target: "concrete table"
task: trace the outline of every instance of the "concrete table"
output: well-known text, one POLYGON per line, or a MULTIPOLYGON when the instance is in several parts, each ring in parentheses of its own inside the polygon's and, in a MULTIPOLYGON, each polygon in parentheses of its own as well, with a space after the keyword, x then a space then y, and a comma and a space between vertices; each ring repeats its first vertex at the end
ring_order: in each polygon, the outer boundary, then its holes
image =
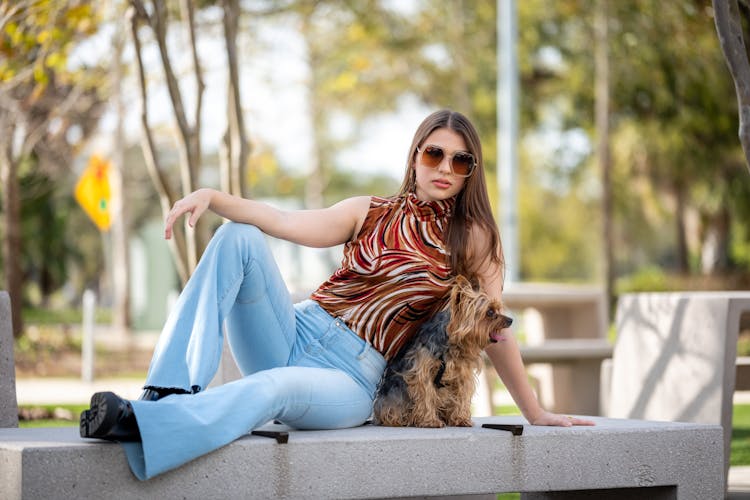
POLYGON ((595 415, 600 413, 600 374, 602 361, 612 357, 613 345, 605 339, 575 339, 552 339, 540 345, 530 346, 521 346, 521 354, 525 364, 550 363, 554 368, 555 383, 554 405, 551 409, 556 412, 595 415))
POLYGON ((606 342, 608 326, 606 301, 603 289, 597 286, 544 283, 509 283, 503 293, 504 306, 521 317, 527 344, 521 348, 526 364, 543 364, 547 366, 529 366, 529 372, 539 383, 539 396, 544 406, 551 411, 569 413, 600 414, 599 383, 600 361, 611 354, 611 349, 606 342), (582 339, 590 339, 590 344, 582 339))

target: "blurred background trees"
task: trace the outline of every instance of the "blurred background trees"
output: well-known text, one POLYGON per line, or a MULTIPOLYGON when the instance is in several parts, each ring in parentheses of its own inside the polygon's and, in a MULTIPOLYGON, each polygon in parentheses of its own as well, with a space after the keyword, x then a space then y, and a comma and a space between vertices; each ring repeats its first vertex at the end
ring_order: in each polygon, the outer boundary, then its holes
MULTIPOLYGON (((94 133, 110 135, 117 81, 122 85, 124 121, 142 132, 125 138, 120 158, 127 229, 133 232, 157 220, 174 200, 197 186, 207 185, 258 198, 289 200, 297 206, 320 207, 355 194, 389 195, 397 189, 408 156, 405 149, 418 122, 403 124, 386 119, 450 106, 473 118, 481 134, 492 197, 496 206, 496 3, 453 0, 376 1, 290 0, 111 1, 1 2, 0 123, 3 127, 2 190, 3 286, 23 297, 25 305, 75 304, 84 286, 99 288, 112 304, 112 269, 128 264, 121 256, 112 262, 113 239, 88 223, 72 200, 72 185, 95 145, 94 133), (398 126, 405 145, 369 150, 364 147, 382 122, 398 126), (296 122, 305 124, 274 144, 265 132, 296 122), (286 86, 303 96, 297 105, 285 108, 281 97, 286 86), (124 32, 122 58, 106 50, 124 32), (288 151, 305 144, 299 165, 290 161, 288 151), (265 81, 272 94, 264 94, 248 81, 265 81), (359 162, 365 158, 379 167, 365 171, 359 162), (86 50, 99 54, 91 62, 78 55, 86 50), (211 127, 216 114, 224 117, 222 128, 211 127), (221 86, 220 101, 210 91, 221 86)), ((710 3, 693 0, 606 2, 609 110, 610 186, 604 190, 597 160, 596 65, 596 2, 580 0, 526 0, 518 3, 521 117, 519 195, 521 279, 529 281, 604 282, 602 196, 611 192, 611 267, 617 291, 680 288, 747 288, 750 281, 750 181, 737 135, 738 116, 733 84, 720 48, 710 3)), ((193 249, 196 259, 218 219, 207 218, 193 249)), ((183 281, 193 261, 183 258, 183 281)))
POLYGON ((74 250, 74 233, 67 233, 75 223, 66 220, 72 204, 70 197, 57 197, 52 184, 63 183, 71 176, 73 160, 87 137, 93 132, 102 110, 104 96, 97 92, 103 76, 99 68, 69 68, 68 56, 77 42, 96 32, 99 21, 98 13, 90 3, 45 1, 3 1, 0 5, 0 135, 0 180, 2 184, 3 244, 2 258, 4 285, 12 297, 14 335, 19 336, 23 326, 20 305, 24 282, 28 280, 36 282, 40 302, 45 303, 52 292, 62 287, 67 281, 67 260, 82 256, 74 250))

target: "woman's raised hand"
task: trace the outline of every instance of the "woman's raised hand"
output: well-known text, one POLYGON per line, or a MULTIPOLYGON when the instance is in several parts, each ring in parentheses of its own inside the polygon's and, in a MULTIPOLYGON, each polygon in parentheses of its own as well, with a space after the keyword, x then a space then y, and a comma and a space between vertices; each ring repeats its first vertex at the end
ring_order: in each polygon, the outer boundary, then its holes
POLYGON ((198 219, 206 210, 211 202, 212 190, 203 188, 196 191, 175 202, 172 208, 165 219, 165 239, 170 239, 172 235, 172 227, 179 217, 187 213, 191 214, 188 220, 189 227, 194 227, 198 219))

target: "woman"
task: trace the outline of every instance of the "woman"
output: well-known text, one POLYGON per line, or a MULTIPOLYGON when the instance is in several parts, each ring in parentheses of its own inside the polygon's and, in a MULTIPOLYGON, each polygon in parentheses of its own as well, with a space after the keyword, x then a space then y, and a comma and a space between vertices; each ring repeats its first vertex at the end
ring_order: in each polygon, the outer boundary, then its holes
MULTIPOLYGON (((386 363, 427 318, 441 308, 454 276, 461 274, 481 285, 490 296, 501 297, 503 280, 502 248, 488 199, 479 137, 470 120, 458 113, 443 109, 427 117, 415 133, 408 156, 405 178, 399 194, 393 198, 353 197, 322 210, 280 211, 269 205, 202 188, 175 203, 166 220, 165 238, 170 239, 174 222, 188 213, 191 227, 208 208, 233 222, 222 226, 212 239, 164 327, 151 364, 143 395, 136 401, 125 401, 111 393, 95 393, 90 409, 81 415, 81 436, 123 441, 131 469, 140 480, 150 478, 227 444, 273 418, 300 429, 330 429, 361 425, 370 416, 376 387, 386 363), (324 247, 345 244, 343 265, 307 299, 294 306, 263 238, 263 233, 307 246, 324 247), (233 354, 244 378, 206 391, 220 361, 223 321, 233 354)), ((505 341, 489 346, 486 352, 526 419, 534 425, 592 425, 589 421, 544 412, 530 388, 516 342, 508 332, 505 341)))

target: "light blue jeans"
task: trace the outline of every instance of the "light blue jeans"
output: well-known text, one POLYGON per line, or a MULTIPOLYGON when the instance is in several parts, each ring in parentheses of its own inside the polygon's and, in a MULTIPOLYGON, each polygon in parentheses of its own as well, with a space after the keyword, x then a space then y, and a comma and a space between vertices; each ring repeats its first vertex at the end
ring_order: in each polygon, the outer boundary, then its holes
POLYGON ((213 237, 164 326, 151 363, 145 386, 198 390, 196 394, 172 395, 155 402, 137 400, 132 402, 143 442, 123 443, 131 469, 140 480, 148 479, 225 445, 275 418, 298 429, 327 429, 359 426, 370 416, 375 390, 385 366, 383 357, 339 320, 331 316, 310 299, 293 306, 288 292, 262 234, 255 226, 231 223, 222 226, 213 237), (225 321, 230 348, 244 377, 222 386, 205 389, 218 369, 223 342, 222 325, 225 321))

